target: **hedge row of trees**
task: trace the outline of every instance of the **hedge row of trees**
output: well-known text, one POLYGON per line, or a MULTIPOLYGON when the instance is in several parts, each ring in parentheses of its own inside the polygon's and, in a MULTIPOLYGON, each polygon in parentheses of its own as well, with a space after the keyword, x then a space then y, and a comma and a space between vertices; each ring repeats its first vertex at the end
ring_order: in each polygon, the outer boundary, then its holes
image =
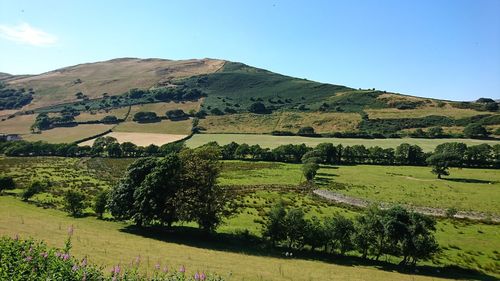
MULTIPOLYGON (((500 168, 500 144, 493 145, 483 144, 468 146, 466 144, 453 142, 438 145, 433 153, 423 151, 421 147, 404 143, 394 148, 383 148, 376 146, 368 148, 362 145, 345 146, 341 145, 334 146, 330 143, 322 143, 313 148, 308 147, 304 144, 296 145, 292 144, 279 146, 273 149, 263 148, 258 145, 238 144, 234 142, 221 146, 214 142, 206 144, 220 150, 221 159, 228 160, 241 160, 272 161, 292 163, 298 163, 313 162, 321 164, 332 164, 336 165, 349 164, 405 165, 414 165, 418 166, 433 165, 437 162, 446 162, 443 166, 452 167, 469 167, 500 168)), ((0 151, 9 156, 57 156, 80 157, 85 156, 118 157, 164 156, 172 152, 179 152, 183 146, 183 142, 167 144, 162 146, 150 145, 146 147, 140 147, 130 142, 118 143, 114 137, 101 137, 96 139, 92 146, 79 146, 75 144, 51 144, 43 142, 28 142, 24 141, 0 142, 0 151)))
POLYGON ((439 250, 439 246, 434 236, 436 221, 429 216, 409 211, 402 207, 397 206, 387 210, 381 210, 375 207, 368 208, 364 213, 353 220, 339 215, 332 217, 306 219, 304 211, 299 208, 294 208, 287 211, 282 203, 273 207, 269 213, 263 228, 262 235, 275 246, 282 246, 292 249, 300 250, 307 246, 313 251, 321 248, 325 252, 335 253, 343 255, 350 251, 357 251, 365 258, 371 257, 377 260, 384 255, 389 255, 403 258, 399 264, 406 265, 415 265, 418 261, 432 258, 439 250))

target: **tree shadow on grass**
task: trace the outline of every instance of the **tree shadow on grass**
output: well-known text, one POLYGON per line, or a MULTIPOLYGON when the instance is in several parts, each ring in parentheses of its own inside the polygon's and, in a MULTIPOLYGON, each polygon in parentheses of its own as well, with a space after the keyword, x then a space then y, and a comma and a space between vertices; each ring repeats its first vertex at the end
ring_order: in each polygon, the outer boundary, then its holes
MULTIPOLYGON (((244 231, 240 233, 206 233, 196 228, 183 226, 176 226, 171 228, 163 227, 138 227, 130 224, 119 231, 165 242, 180 244, 198 248, 265 257, 288 259, 292 259, 283 253, 291 251, 285 248, 274 248, 270 247, 258 237, 244 231)), ((297 251, 293 249, 293 259, 311 260, 346 266, 370 266, 384 271, 397 272, 406 274, 463 280, 498 280, 496 277, 476 271, 455 266, 446 266, 442 267, 432 266, 427 266, 405 267, 384 261, 378 261, 366 259, 355 256, 343 256, 322 252, 306 250, 297 251)))
POLYGON ((496 182, 485 180, 474 179, 460 178, 443 178, 444 180, 449 181, 457 182, 468 183, 485 184, 492 184, 496 182))

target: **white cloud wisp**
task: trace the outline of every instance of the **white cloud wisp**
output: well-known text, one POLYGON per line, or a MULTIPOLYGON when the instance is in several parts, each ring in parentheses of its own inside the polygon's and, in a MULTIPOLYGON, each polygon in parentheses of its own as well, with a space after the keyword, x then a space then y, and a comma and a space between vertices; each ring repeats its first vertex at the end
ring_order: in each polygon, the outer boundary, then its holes
POLYGON ((0 25, 0 37, 16 42, 29 45, 36 46, 51 46, 57 42, 57 37, 41 30, 33 27, 26 23, 22 23, 16 26, 0 25))

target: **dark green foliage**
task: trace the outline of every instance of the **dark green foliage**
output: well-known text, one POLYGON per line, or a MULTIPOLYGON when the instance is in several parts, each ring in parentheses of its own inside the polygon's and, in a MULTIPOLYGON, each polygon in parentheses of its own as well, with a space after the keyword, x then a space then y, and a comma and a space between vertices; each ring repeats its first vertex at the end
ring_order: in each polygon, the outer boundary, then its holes
POLYGON ((315 136, 316 134, 313 128, 309 126, 305 127, 301 127, 298 131, 297 135, 302 136, 315 136))
POLYGON ((173 110, 168 110, 166 113, 167 118, 174 121, 179 120, 183 120, 188 119, 188 115, 181 109, 177 109, 173 110))
POLYGON ((119 121, 117 117, 113 115, 109 115, 104 117, 100 120, 101 123, 108 124, 117 124, 119 121))
POLYGON ((354 246, 353 241, 353 237, 355 230, 354 225, 352 221, 340 215, 338 215, 331 218, 326 219, 325 226, 328 234, 328 244, 330 244, 332 250, 337 249, 339 250, 341 255, 343 255, 348 251, 352 250, 354 246))
POLYGON ((70 190, 68 190, 64 195, 64 206, 65 210, 69 212, 72 216, 76 217, 84 215, 83 214, 83 210, 85 209, 86 205, 85 198, 86 198, 84 194, 78 191, 70 190))
POLYGON ((26 188, 22 195, 23 200, 26 201, 28 200, 35 195, 39 193, 44 191, 47 187, 47 185, 48 184, 37 181, 35 181, 30 184, 28 188, 26 188))
POLYGON ((214 115, 221 116, 219 115, 224 115, 224 111, 223 113, 219 108, 212 108, 210 111, 211 114, 214 115))
POLYGON ((466 137, 471 138, 484 138, 488 136, 489 134, 485 127, 482 126, 482 125, 475 123, 471 123, 473 124, 470 124, 465 127, 463 132, 466 137))
POLYGON ((287 212, 285 216, 283 221, 283 225, 285 232, 286 241, 288 248, 293 249, 302 249, 304 246, 304 242, 305 232, 307 229, 307 222, 305 218, 305 214, 303 210, 299 208, 293 208, 287 212))
POLYGON ((314 179, 319 168, 319 165, 316 163, 309 162, 304 164, 303 164, 302 168, 303 174, 307 181, 312 182, 314 179))
POLYGON ((286 211, 283 202, 272 207, 270 212, 268 213, 266 221, 263 228, 262 237, 269 239, 274 247, 278 243, 286 238, 286 231, 284 223, 285 221, 286 211))
POLYGON ((6 87, 4 83, 0 83, 0 110, 11 109, 18 109, 28 104, 32 101, 34 92, 33 93, 33 89, 29 89, 27 93, 24 88, 20 89, 15 89, 6 87))
POLYGON ((427 162, 432 168, 432 173, 436 174, 439 180, 440 178, 441 180, 441 176, 445 175, 445 176, 449 175, 448 168, 451 166, 457 166, 460 162, 460 155, 453 153, 448 152, 445 152, 441 153, 436 153, 431 156, 427 158, 427 162))
POLYGON ((133 121, 139 122, 140 123, 144 123, 159 122, 160 120, 160 119, 156 114, 155 112, 136 112, 133 117, 133 121))
POLYGON ((110 194, 109 207, 112 214, 119 219, 132 219, 139 225, 150 225, 156 223, 171 225, 174 221, 195 222, 203 229, 207 231, 213 231, 221 222, 223 217, 230 214, 226 211, 227 198, 225 192, 215 183, 220 171, 219 150, 211 146, 205 146, 194 150, 188 149, 183 150, 178 154, 170 154, 161 159, 149 158, 139 159, 128 168, 125 176, 110 194))
POLYGON ((108 197, 108 192, 106 191, 101 191, 101 192, 97 194, 98 195, 94 198, 94 202, 93 209, 96 214, 99 218, 102 218, 104 213, 106 210, 107 203, 108 197))
POLYGON ((249 106, 248 111, 254 113, 261 114, 265 114, 270 113, 270 112, 262 102, 257 102, 253 103, 249 106))
POLYGON ((0 176, 0 193, 4 190, 10 190, 15 188, 16 186, 16 185, 12 177, 8 176, 0 176))

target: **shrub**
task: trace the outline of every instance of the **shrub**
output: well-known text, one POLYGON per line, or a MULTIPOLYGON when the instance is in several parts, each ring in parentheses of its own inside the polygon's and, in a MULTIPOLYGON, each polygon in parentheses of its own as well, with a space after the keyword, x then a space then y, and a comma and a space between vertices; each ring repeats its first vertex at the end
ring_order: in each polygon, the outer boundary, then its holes
POLYGON ((298 130, 297 135, 302 136, 314 136, 316 135, 314 129, 314 128, 307 126, 308 127, 303 127, 298 130))
POLYGON ((106 116, 101 119, 101 123, 108 124, 115 124, 119 122, 117 121, 119 121, 117 117, 112 115, 107 115, 109 116, 106 116))
POLYGON ((133 121, 135 121, 140 123, 144 123, 155 122, 159 121, 159 119, 155 112, 138 112, 134 114, 133 121))
POLYGON ((249 106, 248 111, 254 113, 260 114, 264 114, 269 113, 269 111, 266 107, 262 102, 256 102, 254 103, 253 103, 249 106))
POLYGON ((65 193, 64 197, 65 209, 67 211, 73 216, 78 217, 76 216, 81 216, 85 207, 85 195, 80 192, 71 190, 70 190, 65 193))
POLYGON ((0 176, 0 192, 3 190, 7 190, 14 189, 15 187, 15 183, 11 176, 0 176))
POLYGON ((45 185, 42 183, 38 181, 34 181, 36 182, 32 182, 28 188, 23 192, 22 197, 25 202, 35 195, 41 192, 45 189, 45 185))

